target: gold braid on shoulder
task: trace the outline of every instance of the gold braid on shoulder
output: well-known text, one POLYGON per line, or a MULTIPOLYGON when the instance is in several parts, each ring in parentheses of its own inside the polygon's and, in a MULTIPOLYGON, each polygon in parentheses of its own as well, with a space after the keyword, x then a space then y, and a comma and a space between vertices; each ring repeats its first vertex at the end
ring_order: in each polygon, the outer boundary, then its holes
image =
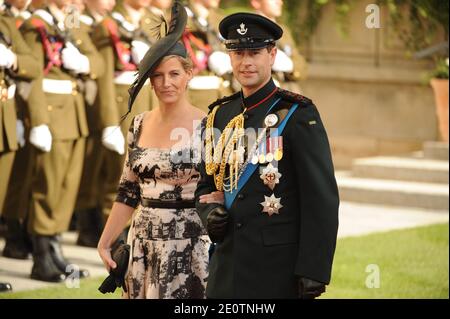
POLYGON ((237 173, 239 168, 239 164, 241 160, 238 150, 238 142, 244 135, 244 114, 246 110, 233 118, 227 125, 223 131, 216 145, 214 147, 214 121, 215 115, 220 105, 216 105, 207 118, 206 124, 205 149, 206 174, 213 175, 216 188, 219 191, 232 191, 233 189, 237 189, 237 173), (229 177, 226 179, 230 181, 229 185, 225 185, 224 181, 226 180, 225 175, 227 162, 229 165, 229 177))

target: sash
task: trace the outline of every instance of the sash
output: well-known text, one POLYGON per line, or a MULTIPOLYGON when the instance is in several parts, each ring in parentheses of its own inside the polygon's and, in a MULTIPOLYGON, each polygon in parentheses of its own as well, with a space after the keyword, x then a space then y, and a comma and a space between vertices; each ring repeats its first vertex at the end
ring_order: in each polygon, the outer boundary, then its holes
POLYGON ((212 52, 212 48, 207 44, 202 41, 202 40, 195 37, 191 31, 185 31, 182 37, 182 41, 186 48, 188 53, 192 60, 194 65, 194 74, 197 74, 204 70, 206 70, 208 66, 208 57, 212 52), (204 53, 204 57, 198 57, 195 53, 194 47, 203 52, 204 53))
MULTIPOLYGON (((236 191, 231 192, 224 191, 225 199, 225 207, 227 210, 230 209, 237 195, 244 186, 248 181, 255 171, 260 164, 253 164, 249 162, 245 170, 241 176, 238 181, 238 185, 236 191)), ((271 133, 271 137, 279 136, 283 131, 289 119, 292 115, 294 111, 298 108, 299 104, 294 104, 290 109, 286 116, 274 132, 271 133)), ((282 99, 280 98, 275 101, 275 102, 269 109, 266 115, 273 109, 273 107, 282 99)), ((262 143, 266 143, 266 139, 265 137, 258 147, 262 146, 262 143)))
POLYGON ((32 18, 31 23, 37 30, 40 36, 45 54, 45 58, 47 62, 44 71, 44 75, 47 75, 53 66, 60 67, 62 64, 61 55, 61 51, 64 46, 64 42, 60 41, 51 42, 45 26, 44 22, 38 19, 32 18))

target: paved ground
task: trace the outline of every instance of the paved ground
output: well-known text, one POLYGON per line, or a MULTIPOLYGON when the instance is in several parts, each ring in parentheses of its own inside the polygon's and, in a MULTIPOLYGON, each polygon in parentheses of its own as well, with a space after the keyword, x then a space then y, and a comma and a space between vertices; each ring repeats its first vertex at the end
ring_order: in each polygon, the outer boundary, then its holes
MULTIPOLYGON (((340 214, 339 237, 359 236, 366 234, 420 226, 439 223, 444 223, 449 221, 449 211, 434 211, 419 209, 376 206, 372 205, 343 202, 340 207, 340 214)), ((31 259, 26 261, 4 258, 0 256, 0 282, 6 281, 11 283, 15 291, 34 289, 56 285, 34 280, 28 278, 31 271, 32 263, 31 259)), ((76 237, 76 233, 66 233, 63 237, 64 244, 63 249, 66 257, 72 262, 80 267, 89 269, 93 277, 106 277, 107 273, 102 264, 97 254, 96 249, 79 247, 74 244, 76 237)), ((3 250, 4 241, 0 238, 0 250, 3 250)))

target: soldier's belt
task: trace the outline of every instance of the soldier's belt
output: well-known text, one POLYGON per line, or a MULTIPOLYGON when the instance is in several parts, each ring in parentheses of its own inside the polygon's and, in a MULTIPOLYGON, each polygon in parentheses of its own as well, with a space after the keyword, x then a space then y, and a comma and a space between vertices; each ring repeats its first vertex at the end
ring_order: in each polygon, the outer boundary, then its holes
MULTIPOLYGON (((136 78, 136 71, 123 71, 121 72, 115 72, 115 74, 114 83, 120 85, 132 85, 136 78)), ((144 84, 144 85, 148 85, 149 84, 149 80, 147 80, 144 84)))
POLYGON ((13 99, 15 95, 16 90, 16 86, 17 85, 13 84, 8 87, 1 87, 0 85, 0 96, 2 101, 13 99))
POLYGON ((193 77, 189 83, 189 87, 190 89, 199 90, 216 90, 220 88, 223 81, 222 78, 212 75, 210 76, 197 76, 193 77))
POLYGON ((58 94, 72 94, 77 88, 77 83, 70 80, 60 80, 50 79, 44 78, 43 81, 42 88, 45 93, 58 94))
POLYGON ((180 209, 195 208, 195 201, 193 200, 174 200, 166 201, 157 199, 153 199, 141 198, 141 206, 151 208, 177 209, 180 209))

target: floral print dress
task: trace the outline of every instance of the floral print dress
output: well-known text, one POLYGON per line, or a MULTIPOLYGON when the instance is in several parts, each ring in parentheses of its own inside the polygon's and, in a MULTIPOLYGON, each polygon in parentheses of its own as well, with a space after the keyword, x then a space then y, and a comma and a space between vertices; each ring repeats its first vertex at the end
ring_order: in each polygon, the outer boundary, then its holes
POLYGON ((136 209, 133 215, 128 241, 131 247, 129 267, 126 277, 127 292, 122 293, 124 298, 158 298, 162 299, 177 298, 204 298, 208 271, 208 252, 210 241, 195 208, 182 209, 150 208, 141 205, 141 198, 165 200, 193 200, 197 182, 199 178, 198 165, 191 160, 180 160, 182 156, 191 158, 196 150, 193 143, 170 149, 152 148, 142 148, 137 145, 145 112, 134 117, 128 133, 128 152, 119 186, 116 201, 123 203, 136 209))

